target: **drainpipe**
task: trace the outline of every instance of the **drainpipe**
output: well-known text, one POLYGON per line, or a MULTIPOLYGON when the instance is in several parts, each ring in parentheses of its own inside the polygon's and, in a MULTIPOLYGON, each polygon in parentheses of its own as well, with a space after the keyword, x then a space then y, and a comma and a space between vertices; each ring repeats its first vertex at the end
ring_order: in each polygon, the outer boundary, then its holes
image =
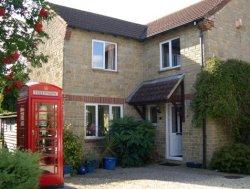
MULTIPOLYGON (((202 130, 203 146, 203 168, 206 169, 207 160, 206 155, 207 157, 207 141, 206 126, 207 128, 206 123, 206 118, 204 118, 202 122, 202 130)), ((200 37, 201 53, 201 69, 205 68, 204 67, 204 33, 202 29, 200 29, 200 37)))

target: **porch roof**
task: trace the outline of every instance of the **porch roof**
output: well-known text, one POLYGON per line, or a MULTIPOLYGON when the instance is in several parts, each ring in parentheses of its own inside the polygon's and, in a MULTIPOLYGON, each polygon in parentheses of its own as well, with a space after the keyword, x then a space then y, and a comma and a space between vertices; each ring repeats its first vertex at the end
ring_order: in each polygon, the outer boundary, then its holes
POLYGON ((179 74, 173 76, 155 79, 153 80, 142 82, 133 92, 127 99, 126 101, 131 105, 143 105, 156 103, 161 102, 168 102, 170 98, 177 88, 183 79, 184 78, 184 74, 179 74))

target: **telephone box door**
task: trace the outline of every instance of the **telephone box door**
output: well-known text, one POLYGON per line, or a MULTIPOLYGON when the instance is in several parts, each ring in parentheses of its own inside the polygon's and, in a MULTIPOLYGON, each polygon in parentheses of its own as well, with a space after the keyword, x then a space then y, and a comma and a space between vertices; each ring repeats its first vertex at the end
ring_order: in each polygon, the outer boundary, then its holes
POLYGON ((61 119, 61 113, 59 108, 60 104, 57 100, 53 100, 33 99, 32 102, 32 112, 33 110, 32 117, 32 140, 31 144, 34 145, 31 147, 34 152, 39 152, 41 155, 40 165, 44 173, 41 178, 41 182, 45 185, 50 184, 57 184, 61 183, 62 178, 60 178, 62 174, 59 168, 63 166, 61 161, 62 157, 61 158, 57 150, 62 149, 59 145, 62 145, 61 137, 62 133, 61 122, 60 117, 61 119))

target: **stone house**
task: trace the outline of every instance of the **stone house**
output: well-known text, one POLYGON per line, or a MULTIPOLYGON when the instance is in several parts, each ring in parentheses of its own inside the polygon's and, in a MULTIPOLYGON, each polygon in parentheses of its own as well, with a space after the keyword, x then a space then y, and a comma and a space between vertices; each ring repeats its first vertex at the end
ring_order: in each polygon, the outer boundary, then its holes
POLYGON ((72 124, 72 129, 81 136, 84 142, 85 154, 94 152, 99 155, 102 144, 102 136, 109 123, 113 118, 131 115, 141 119, 148 119, 153 122, 157 132, 156 143, 156 149, 159 159, 180 161, 184 163, 190 161, 201 163, 208 163, 216 149, 230 141, 230 136, 226 130, 212 121, 207 120, 205 129, 193 127, 192 122, 192 113, 190 105, 195 93, 193 86, 197 75, 208 58, 215 56, 225 59, 234 58, 250 61, 250 55, 250 0, 205 0, 145 25, 137 24, 105 16, 52 4, 58 15, 46 28, 51 38, 39 49, 50 56, 49 62, 39 69, 35 69, 31 74, 31 80, 47 82, 63 87, 64 97, 64 122, 72 124))

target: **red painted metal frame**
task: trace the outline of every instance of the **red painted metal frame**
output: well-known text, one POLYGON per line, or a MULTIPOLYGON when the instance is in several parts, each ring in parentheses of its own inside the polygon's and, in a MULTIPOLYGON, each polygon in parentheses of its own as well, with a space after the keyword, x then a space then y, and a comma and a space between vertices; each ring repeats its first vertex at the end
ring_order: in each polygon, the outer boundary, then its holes
MULTIPOLYGON (((57 155, 58 153, 57 160, 58 166, 56 174, 50 173, 43 173, 40 179, 40 187, 52 187, 63 186, 64 182, 63 175, 63 120, 63 111, 62 113, 63 107, 62 100, 63 98, 62 93, 62 89, 56 86, 50 84, 42 83, 37 83, 35 84, 26 85, 21 89, 20 96, 17 102, 18 111, 17 112, 17 137, 21 136, 20 135, 20 107, 24 105, 25 111, 25 118, 24 123, 27 130, 25 134, 25 149, 30 150, 34 152, 36 151, 35 146, 37 134, 36 136, 31 133, 35 132, 35 102, 44 103, 50 103, 57 104, 57 119, 56 117, 57 125, 57 146, 58 150, 57 155), (40 92, 45 92, 43 93, 40 92)), ((19 141, 16 145, 20 146, 19 141)))

